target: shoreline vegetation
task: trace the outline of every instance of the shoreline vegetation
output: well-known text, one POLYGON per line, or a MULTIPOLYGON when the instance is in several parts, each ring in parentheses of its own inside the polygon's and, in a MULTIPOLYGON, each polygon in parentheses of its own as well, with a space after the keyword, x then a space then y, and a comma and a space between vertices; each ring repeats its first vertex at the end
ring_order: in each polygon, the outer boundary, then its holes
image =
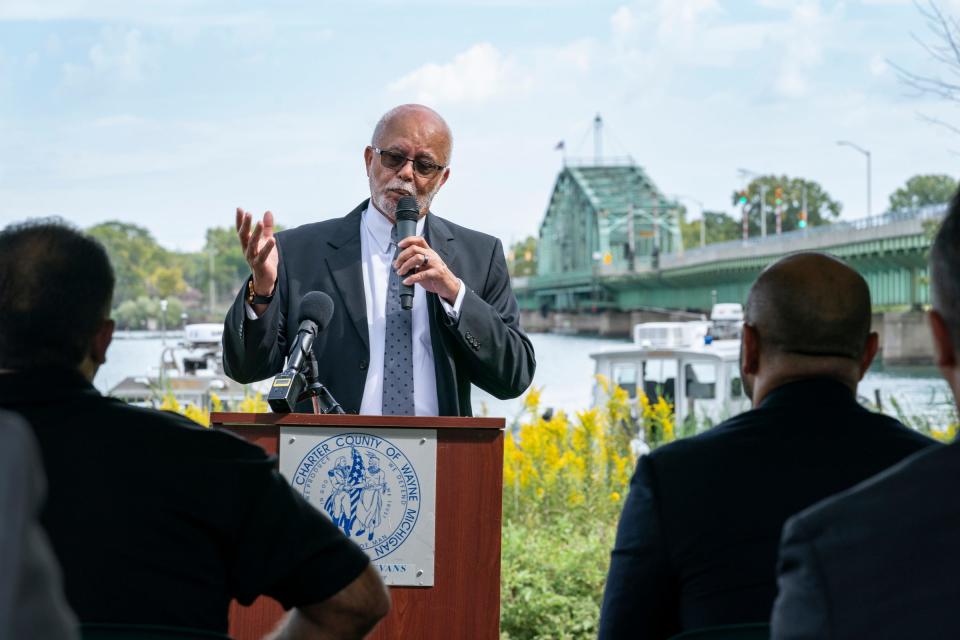
MULTIPOLYGON (((504 445, 501 592, 501 640, 576 640, 596 637, 603 589, 619 517, 636 461, 636 435, 643 433, 641 448, 654 449, 664 444, 706 430, 710 425, 675 425, 671 401, 663 397, 649 398, 644 395, 632 403, 625 391, 600 375, 597 379, 607 398, 604 404, 569 415, 564 411, 554 412, 541 406, 541 389, 533 386, 525 395, 522 413, 509 424, 504 445)), ((908 426, 946 443, 954 439, 960 426, 955 412, 947 425, 933 424, 929 418, 906 415, 895 398, 889 397, 892 414, 908 426)), ((160 409, 178 412, 208 427, 210 411, 224 411, 224 404, 214 395, 209 408, 178 404, 172 393, 161 393, 160 409)), ((251 394, 230 410, 266 413, 268 406, 260 394, 251 394)))

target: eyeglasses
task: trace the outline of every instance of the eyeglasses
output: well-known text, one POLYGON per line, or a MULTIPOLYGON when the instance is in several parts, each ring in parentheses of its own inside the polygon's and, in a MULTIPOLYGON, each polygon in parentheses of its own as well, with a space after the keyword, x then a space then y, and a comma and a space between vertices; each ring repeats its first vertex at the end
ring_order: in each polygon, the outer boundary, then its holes
POLYGON ((372 147, 375 153, 379 154, 381 165, 386 169, 398 171, 408 162, 412 163, 414 172, 419 176, 426 179, 431 178, 447 167, 422 158, 409 158, 399 152, 372 147))

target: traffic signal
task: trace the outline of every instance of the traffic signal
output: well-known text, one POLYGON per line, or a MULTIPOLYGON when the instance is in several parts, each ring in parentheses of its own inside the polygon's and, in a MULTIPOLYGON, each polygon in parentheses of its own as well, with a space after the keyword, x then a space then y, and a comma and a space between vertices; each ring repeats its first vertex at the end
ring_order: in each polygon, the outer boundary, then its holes
POLYGON ((803 209, 799 214, 798 228, 802 229, 807 226, 807 212, 803 209))
POLYGON ((783 201, 783 190, 780 186, 775 189, 775 204, 778 206, 782 205, 783 201))
POLYGON ((740 192, 739 199, 739 204, 742 205, 746 205, 748 201, 748 195, 746 190, 744 190, 740 192))

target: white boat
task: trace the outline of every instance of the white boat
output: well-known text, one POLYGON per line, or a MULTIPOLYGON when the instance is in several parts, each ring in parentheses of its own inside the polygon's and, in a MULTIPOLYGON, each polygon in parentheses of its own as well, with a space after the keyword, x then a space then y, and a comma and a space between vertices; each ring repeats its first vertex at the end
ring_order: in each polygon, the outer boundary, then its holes
MULTIPOLYGON (((690 420, 698 427, 713 425, 750 408, 750 400, 745 396, 740 375, 739 362, 740 340, 712 340, 710 323, 703 321, 643 323, 634 327, 634 345, 592 353, 591 357, 595 362, 595 371, 626 391, 633 403, 642 391, 653 403, 661 395, 674 405, 675 420, 678 430, 690 420)), ((599 404, 605 401, 605 391, 599 382, 594 385, 594 403, 599 404)))
POLYGON ((109 390, 109 395, 140 406, 158 406, 165 393, 171 393, 181 405, 190 404, 206 408, 210 406, 212 395, 216 395, 222 402, 233 403, 241 401, 247 393, 247 387, 230 379, 223 371, 221 341, 223 329, 223 324, 206 323, 186 325, 181 343, 163 348, 158 367, 143 375, 127 377, 109 390))
POLYGON ((712 325, 711 334, 717 339, 740 339, 742 332, 742 327, 744 319, 744 313, 743 306, 739 303, 718 303, 713 305, 710 316, 712 325))

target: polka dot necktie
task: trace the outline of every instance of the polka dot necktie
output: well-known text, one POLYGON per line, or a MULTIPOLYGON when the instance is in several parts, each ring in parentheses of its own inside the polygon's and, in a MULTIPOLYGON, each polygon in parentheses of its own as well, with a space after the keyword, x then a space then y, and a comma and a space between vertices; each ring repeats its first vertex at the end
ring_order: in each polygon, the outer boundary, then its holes
MULTIPOLYGON (((415 415, 414 396, 414 384, 412 360, 412 311, 403 310, 400 305, 399 292, 400 277, 390 265, 385 313, 386 319, 382 407, 382 415, 415 415)), ((391 247, 396 247, 397 239, 397 230, 395 225, 391 231, 391 247)), ((398 247, 395 254, 400 252, 398 247)))

